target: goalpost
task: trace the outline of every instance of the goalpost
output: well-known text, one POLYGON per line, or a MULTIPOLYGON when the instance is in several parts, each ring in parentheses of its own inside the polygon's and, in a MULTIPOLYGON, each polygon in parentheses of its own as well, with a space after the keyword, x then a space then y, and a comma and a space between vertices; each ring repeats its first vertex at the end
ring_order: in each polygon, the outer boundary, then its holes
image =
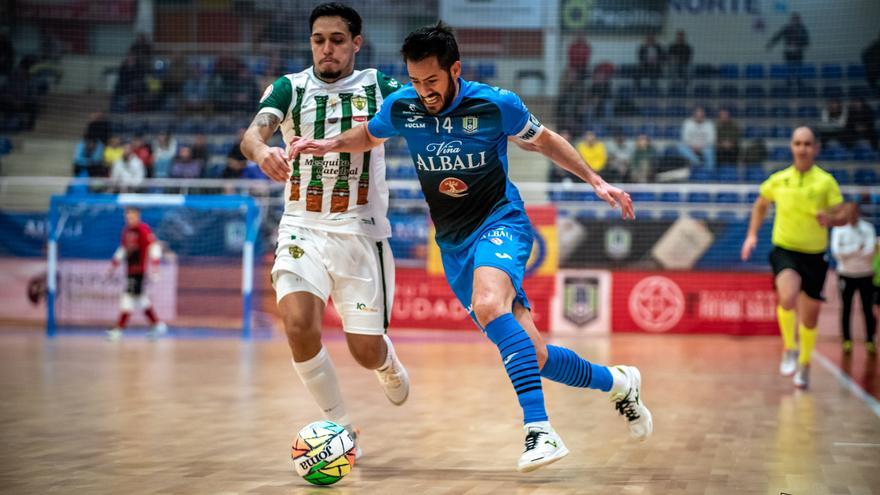
MULTIPOLYGON (((253 280, 255 246, 259 231, 260 209, 252 197, 222 195, 120 194, 116 195, 54 195, 50 201, 47 252, 47 336, 52 337, 61 329, 107 329, 112 327, 119 310, 119 298, 124 289, 124 267, 108 276, 112 256, 119 244, 124 222, 123 210, 127 207, 135 207, 141 210, 142 221, 150 226, 163 251, 158 277, 153 283, 147 282, 145 288, 160 318, 176 329, 217 329, 239 331, 244 339, 251 335, 251 299, 253 280)), ((133 327, 143 323, 139 310, 132 314, 133 327)))

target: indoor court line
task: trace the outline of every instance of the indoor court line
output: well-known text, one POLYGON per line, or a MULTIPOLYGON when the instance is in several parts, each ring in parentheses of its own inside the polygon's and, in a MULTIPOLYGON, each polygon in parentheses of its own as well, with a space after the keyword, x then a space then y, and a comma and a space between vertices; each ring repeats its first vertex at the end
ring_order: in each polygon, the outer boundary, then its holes
POLYGON ((880 419, 880 402, 865 391, 840 369, 820 353, 814 350, 813 355, 816 360, 820 365, 837 378, 841 385, 863 401, 870 410, 880 419))

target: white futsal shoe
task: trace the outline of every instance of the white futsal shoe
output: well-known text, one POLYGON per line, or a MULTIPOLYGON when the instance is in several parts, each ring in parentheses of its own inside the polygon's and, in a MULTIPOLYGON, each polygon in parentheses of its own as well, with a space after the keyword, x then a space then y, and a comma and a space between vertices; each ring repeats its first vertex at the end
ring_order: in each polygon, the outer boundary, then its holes
POLYGON ((798 364, 797 362, 798 358, 798 350, 784 350, 782 358, 780 362, 779 371, 782 376, 791 376, 796 372, 798 364))
POLYGON ((110 341, 119 341, 122 337, 122 330, 118 328, 113 328, 106 331, 106 339, 110 341))
POLYGON ((407 400, 410 388, 408 373, 396 355, 393 345, 388 337, 384 336, 387 347, 388 357, 386 361, 386 365, 379 369, 375 370, 378 378, 384 390, 386 397, 394 404, 400 406, 407 400))
POLYGON ((525 448, 518 462, 517 471, 522 472, 530 472, 559 460, 566 456, 569 452, 559 436, 553 429, 548 421, 525 424, 525 448))
POLYGON ((619 414, 626 419, 630 432, 631 437, 640 441, 645 441, 652 434, 653 428, 652 415, 641 399, 640 391, 641 385, 641 377, 638 368, 630 366, 614 366, 614 369, 623 374, 627 380, 627 385, 619 390, 612 390, 610 398, 619 414))
POLYGON ((802 365, 799 364, 795 373, 793 377, 793 384, 799 389, 806 390, 809 386, 810 364, 802 365))
POLYGON ((147 334, 148 339, 152 340, 156 340, 161 336, 166 334, 168 330, 167 324, 160 321, 153 325, 150 330, 147 334))

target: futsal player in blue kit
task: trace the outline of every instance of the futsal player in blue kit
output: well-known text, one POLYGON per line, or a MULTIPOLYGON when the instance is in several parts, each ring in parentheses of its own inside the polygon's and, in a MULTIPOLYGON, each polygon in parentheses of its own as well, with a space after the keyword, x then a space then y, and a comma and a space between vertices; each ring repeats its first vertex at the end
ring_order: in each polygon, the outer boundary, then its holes
POLYGON ((569 349, 544 343, 532 320, 529 303, 522 286, 525 267, 533 245, 534 232, 517 189, 507 176, 507 139, 515 140, 524 148, 537 151, 593 186, 595 193, 613 207, 621 209, 623 219, 635 218, 629 194, 607 183, 592 171, 570 144, 531 115, 516 93, 460 78, 461 64, 456 40, 450 28, 442 23, 416 30, 407 37, 401 50, 412 82, 389 96, 376 116, 365 125, 358 126, 332 139, 318 140, 295 138, 288 147, 289 159, 303 153, 319 157, 329 152, 361 152, 377 146, 396 134, 406 139, 432 218, 446 276, 452 290, 481 329, 498 348, 524 414, 525 447, 517 465, 520 472, 531 471, 565 457, 569 451, 550 424, 544 403, 541 377, 575 387, 607 391, 618 413, 626 420, 632 437, 645 441, 653 429, 651 414, 641 399, 641 377, 638 369, 630 366, 607 367, 588 362, 569 349))

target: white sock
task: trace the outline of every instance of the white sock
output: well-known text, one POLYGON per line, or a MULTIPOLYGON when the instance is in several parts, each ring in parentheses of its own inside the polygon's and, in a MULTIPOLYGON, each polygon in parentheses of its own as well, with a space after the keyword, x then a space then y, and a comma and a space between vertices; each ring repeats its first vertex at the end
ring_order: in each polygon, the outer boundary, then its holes
POLYGON ((384 362, 376 371, 383 372, 388 370, 392 363, 392 357, 394 353, 393 349, 394 349, 393 345, 390 339, 387 334, 383 334, 383 338, 386 344, 387 348, 386 356, 384 362))
POLYGON ((534 427, 539 428, 543 430, 553 430, 549 422, 550 421, 535 421, 537 422, 532 422, 524 424, 524 428, 527 432, 530 427, 534 427))
POLYGON ((629 386, 629 379, 617 366, 612 366, 608 368, 611 372, 613 381, 612 387, 609 393, 613 396, 619 393, 627 393, 629 386))
POLYGON ((327 419, 343 426, 349 426, 351 422, 344 404, 333 364, 327 351, 322 347, 316 356, 304 362, 296 362, 291 360, 294 368, 303 383, 309 391, 315 401, 322 410, 327 419))

